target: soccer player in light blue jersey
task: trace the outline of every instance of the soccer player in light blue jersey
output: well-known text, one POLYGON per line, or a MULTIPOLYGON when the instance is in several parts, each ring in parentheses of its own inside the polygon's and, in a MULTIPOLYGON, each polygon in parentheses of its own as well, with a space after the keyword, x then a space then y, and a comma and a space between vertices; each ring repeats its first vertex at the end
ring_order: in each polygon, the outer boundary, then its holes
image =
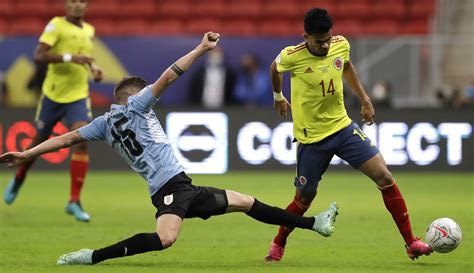
POLYGON ((326 237, 332 235, 337 209, 336 203, 332 203, 329 209, 313 217, 303 217, 281 209, 267 205, 250 196, 233 191, 192 185, 189 177, 183 172, 183 168, 176 159, 171 146, 152 108, 154 104, 168 86, 190 67, 197 59, 207 51, 216 47, 220 37, 219 33, 207 32, 198 46, 166 69, 154 84, 148 85, 145 80, 137 77, 126 78, 116 85, 114 92, 117 103, 111 106, 111 110, 84 127, 61 136, 49 140, 29 150, 22 152, 11 152, 0 156, 0 163, 8 163, 9 168, 18 166, 35 156, 86 141, 105 141, 126 160, 132 169, 137 172, 147 181, 152 202, 157 209, 156 231, 151 233, 141 233, 112 245, 96 250, 84 249, 61 256, 57 263, 63 265, 86 264, 95 264, 108 259, 133 255, 150 251, 162 250, 169 247, 176 241, 183 219, 198 217, 206 220, 212 216, 232 212, 242 212, 259 221, 268 224, 290 226, 306 229, 311 229, 326 237))

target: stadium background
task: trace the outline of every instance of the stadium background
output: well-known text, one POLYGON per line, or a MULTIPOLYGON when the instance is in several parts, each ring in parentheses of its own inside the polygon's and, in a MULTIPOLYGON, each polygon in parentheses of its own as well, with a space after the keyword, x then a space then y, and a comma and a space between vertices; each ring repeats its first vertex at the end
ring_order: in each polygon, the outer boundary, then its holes
MULTIPOLYGON (((95 115, 102 114, 113 101, 112 89, 115 82, 127 75, 139 75, 150 81, 183 53, 192 48, 201 33, 211 29, 223 33, 222 46, 226 61, 235 71, 239 71, 241 56, 249 52, 259 57, 262 68, 266 69, 281 49, 301 41, 302 17, 309 7, 316 6, 328 8, 335 21, 335 33, 347 36, 351 43, 351 57, 370 96, 376 84, 382 81, 390 84, 390 106, 376 104, 377 122, 405 123, 410 119, 409 129, 391 129, 388 139, 378 133, 371 133, 375 141, 379 138, 387 140, 393 146, 386 148, 401 157, 391 165, 423 170, 442 169, 468 170, 472 164, 472 101, 464 103, 456 101, 456 96, 471 84, 474 76, 473 38, 468 14, 473 5, 469 1, 399 0, 382 1, 364 0, 309 1, 305 0, 281 1, 226 1, 220 0, 198 1, 186 0, 138 1, 103 0, 90 1, 86 19, 96 27, 98 38, 95 42, 94 57, 106 75, 101 84, 91 83, 91 94, 95 115), (458 123, 460 134, 450 139, 438 131, 440 123, 458 123), (411 126, 427 126, 423 133, 409 136, 411 126), (454 154, 459 162, 450 162, 447 154, 454 154)), ((27 88, 28 82, 35 70, 32 59, 38 36, 50 18, 63 13, 63 1, 40 0, 36 1, 16 1, 2 0, 0 6, 0 32, 5 34, 0 43, 0 70, 3 77, 2 137, 1 150, 5 151, 22 148, 33 133, 26 129, 18 131, 15 122, 32 120, 33 112, 27 109, 36 106, 37 95, 27 88)), ((203 161, 224 150, 228 151, 219 158, 230 162, 221 172, 248 167, 254 169, 258 165, 264 169, 279 168, 288 169, 294 161, 278 164, 269 159, 269 164, 241 164, 242 155, 237 150, 248 153, 271 141, 271 131, 267 137, 265 129, 247 142, 247 147, 235 149, 242 123, 258 121, 270 121, 272 129, 285 122, 267 114, 271 111, 269 104, 232 116, 226 125, 228 142, 213 139, 213 131, 198 132, 198 136, 209 136, 210 143, 187 148, 188 161, 203 161), (236 123, 235 116, 243 120, 236 123), (198 147, 210 147, 203 151, 198 147)), ((168 90, 157 106, 164 127, 167 127, 166 112, 206 112, 202 107, 190 106, 191 76, 199 66, 205 62, 205 57, 168 90)), ((115 169, 124 167, 120 162, 100 160, 108 150, 98 148, 96 168, 115 169)), ((346 85, 346 105, 353 119, 358 120, 357 103, 346 85)), ((295 147, 291 143, 291 133, 281 141, 287 152, 279 157, 290 156, 295 147)), ((182 135, 196 134, 185 130, 176 133, 172 143, 178 143, 182 135)), ((237 106, 213 110, 237 112, 245 106, 237 106)), ((290 93, 289 82, 286 76, 283 91, 290 93)), ((40 164, 39 168, 47 168, 49 164, 40 164)))
MULTIPOLYGON (((222 33, 221 43, 227 63, 238 72, 241 56, 246 53, 256 54, 265 70, 283 47, 301 42, 303 13, 310 7, 323 7, 328 9, 335 23, 335 33, 345 35, 351 43, 351 57, 369 96, 379 81, 390 82, 390 105, 376 106, 376 125, 364 131, 383 147, 384 156, 390 157, 389 167, 406 181, 405 188, 412 190, 411 204, 416 204, 417 193, 425 201, 432 197, 438 200, 448 194, 450 203, 442 209, 422 205, 418 215, 427 212, 416 227, 419 231, 440 213, 451 215, 463 226, 472 226, 474 140, 472 129, 474 114, 472 100, 462 95, 465 89, 472 88, 474 77, 474 2, 467 0, 272 0, 135 0, 90 0, 86 20, 95 26, 97 33, 94 56, 106 75, 101 84, 90 83, 94 115, 100 115, 112 101, 113 84, 126 75, 141 75, 151 82, 173 61, 192 48, 204 31, 213 30, 222 33), (450 183, 448 189, 438 190, 446 181, 450 183)), ((214 186, 226 185, 260 195, 262 184, 249 182, 275 178, 275 172, 286 180, 286 193, 280 191, 265 197, 283 207, 290 197, 292 173, 294 162, 290 119, 282 120, 267 106, 249 108, 244 105, 237 105, 211 110, 189 104, 190 77, 202 60, 166 92, 155 109, 181 160, 191 173, 228 173, 221 177, 237 184, 221 184, 219 176, 196 176, 198 181, 209 181, 214 186), (190 115, 214 122, 189 123, 190 115), (245 181, 237 182, 241 176, 245 181)), ((32 57, 39 35, 50 18, 64 14, 63 0, 0 0, 0 79, 2 83, 0 117, 0 152, 20 149, 28 144, 34 134, 33 119, 37 95, 26 87, 36 68, 32 57)), ((85 194, 99 200, 109 198, 99 183, 110 184, 107 179, 132 178, 115 172, 127 167, 109 148, 92 144, 91 167, 85 194)), ((68 150, 43 157, 33 170, 48 170, 29 175, 50 186, 63 184, 65 193, 68 167, 68 150)), ((438 265, 453 272, 472 272, 472 264, 463 260, 473 247, 468 235, 453 262, 437 260, 438 265)), ((341 180, 365 180, 338 172, 352 169, 335 160, 327 179, 339 188, 333 194, 350 195, 353 185, 344 192, 341 180)), ((17 226, 25 225, 1 204, 1 221, 4 244, 8 243, 7 234, 17 226)), ((95 202, 86 198, 94 216, 104 217, 104 211, 116 209, 115 204, 95 202)), ((27 213, 34 207, 41 211, 56 207, 48 202, 36 203, 39 199, 34 198, 19 210, 27 213)), ((345 90, 347 107, 352 118, 359 121, 358 106, 349 90, 345 90)), ((7 273, 19 264, 2 251, 7 273)), ((31 225, 66 225, 67 221, 50 223, 33 217, 31 225)), ((32 182, 30 196, 44 189, 32 182)), ((419 272, 437 272, 431 267, 415 269, 419 272)), ((4 180, 10 178, 10 172, 2 171, 0 177, 4 180)), ((67 130, 60 125, 54 132, 59 135, 67 130)), ((289 81, 285 77, 284 92, 289 93, 289 81)), ((55 189, 47 191, 60 197, 64 194, 55 189)), ((390 270, 389 265, 376 268, 372 271, 390 270)), ((266 229, 268 242, 275 229, 266 229)), ((289 273, 295 264, 289 255, 289 273)), ((370 272, 370 266, 359 268, 360 272, 370 272)), ((296 241, 310 248, 296 234, 296 241)), ((71 248, 65 244, 59 251, 71 248)), ((165 261, 174 262, 169 256, 165 261)))

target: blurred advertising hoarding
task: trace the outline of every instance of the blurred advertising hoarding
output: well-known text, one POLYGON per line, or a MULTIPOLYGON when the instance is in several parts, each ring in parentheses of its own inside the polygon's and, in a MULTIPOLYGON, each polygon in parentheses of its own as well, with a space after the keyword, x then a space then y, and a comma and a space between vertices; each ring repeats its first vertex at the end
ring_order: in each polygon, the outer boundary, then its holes
MULTIPOLYGON (((269 109, 234 109, 212 112, 203 112, 198 109, 155 108, 157 114, 174 148, 179 161, 183 164, 189 173, 223 173, 234 170, 294 170, 296 161, 296 144, 292 142, 293 138, 291 117, 284 119, 269 109)), ((392 170, 439 171, 474 171, 474 139, 473 132, 474 110, 450 111, 420 109, 403 111, 385 110, 377 111, 376 119, 377 123, 371 126, 362 126, 365 136, 370 138, 379 148, 388 164, 392 170)), ((34 110, 0 109, 0 130, 1 152, 17 150, 29 144, 36 132, 33 120, 34 110)), ((125 163, 104 143, 90 143, 91 169, 122 170, 127 168, 125 163)), ((69 148, 43 156, 34 169, 60 170, 68 168, 69 148)), ((351 170, 339 157, 334 157, 331 163, 333 169, 351 170)), ((67 128, 61 123, 54 130, 54 136, 67 132, 67 128)), ((360 120, 358 113, 349 113, 356 121, 360 120)), ((96 117, 107 110, 94 110, 96 117)))

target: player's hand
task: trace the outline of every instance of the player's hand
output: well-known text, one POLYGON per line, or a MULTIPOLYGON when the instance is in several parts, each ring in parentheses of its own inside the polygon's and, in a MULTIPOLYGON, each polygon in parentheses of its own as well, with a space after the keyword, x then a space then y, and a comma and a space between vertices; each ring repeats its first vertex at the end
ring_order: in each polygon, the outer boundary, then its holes
POLYGON ((209 32, 205 33, 202 41, 201 44, 205 50, 210 50, 214 49, 217 45, 219 41, 220 37, 220 35, 221 34, 210 31, 212 32, 209 32))
POLYGON ((89 65, 93 62, 93 58, 82 55, 73 55, 71 61, 75 63, 83 65, 85 64, 89 64, 89 65))
POLYGON ((290 104, 285 97, 283 100, 279 101, 274 100, 274 109, 281 115, 279 116, 285 117, 287 116, 288 108, 292 109, 290 104))
POLYGON ((374 117, 375 115, 373 106, 370 100, 369 100, 362 102, 361 113, 363 117, 362 121, 368 124, 368 125, 372 125, 374 122, 374 117))
POLYGON ((103 77, 103 73, 101 69, 96 65, 94 64, 90 64, 90 68, 93 75, 93 78, 95 82, 99 82, 102 81, 103 77))
POLYGON ((27 158, 24 152, 10 152, 0 156, 0 163, 2 164, 7 163, 7 166, 10 168, 16 167, 21 165, 26 162, 27 158))

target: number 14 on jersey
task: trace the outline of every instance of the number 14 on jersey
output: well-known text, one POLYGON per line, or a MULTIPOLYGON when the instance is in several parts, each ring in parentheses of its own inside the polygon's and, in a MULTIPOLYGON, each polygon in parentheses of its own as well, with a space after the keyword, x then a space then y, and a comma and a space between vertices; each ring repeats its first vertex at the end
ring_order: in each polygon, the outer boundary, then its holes
POLYGON ((318 84, 321 86, 323 98, 324 97, 326 96, 326 94, 330 94, 334 95, 335 91, 333 80, 334 79, 330 79, 329 84, 327 89, 325 89, 325 84, 324 80, 320 80, 322 81, 318 84))

